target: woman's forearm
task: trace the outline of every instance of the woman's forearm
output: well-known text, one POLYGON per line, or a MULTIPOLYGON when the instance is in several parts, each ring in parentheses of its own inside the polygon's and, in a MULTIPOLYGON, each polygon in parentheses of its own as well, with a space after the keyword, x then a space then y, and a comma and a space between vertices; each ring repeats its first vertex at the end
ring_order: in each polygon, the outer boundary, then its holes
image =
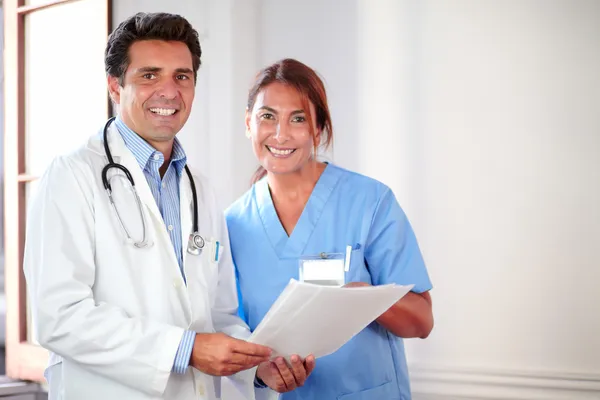
POLYGON ((377 319, 377 322, 397 336, 405 338, 414 338, 412 337, 426 338, 430 333, 434 324, 433 319, 431 297, 428 291, 421 294, 410 292, 391 307, 377 319))

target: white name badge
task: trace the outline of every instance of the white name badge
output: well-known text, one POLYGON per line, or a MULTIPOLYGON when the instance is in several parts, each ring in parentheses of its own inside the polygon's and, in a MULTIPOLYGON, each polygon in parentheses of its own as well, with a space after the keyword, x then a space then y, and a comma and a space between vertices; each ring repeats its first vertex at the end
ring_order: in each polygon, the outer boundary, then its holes
POLYGON ((348 250, 346 254, 340 253, 324 253, 314 256, 305 256, 300 258, 299 263, 299 280, 303 282, 329 286, 343 286, 345 283, 345 274, 348 270, 349 260, 348 250))

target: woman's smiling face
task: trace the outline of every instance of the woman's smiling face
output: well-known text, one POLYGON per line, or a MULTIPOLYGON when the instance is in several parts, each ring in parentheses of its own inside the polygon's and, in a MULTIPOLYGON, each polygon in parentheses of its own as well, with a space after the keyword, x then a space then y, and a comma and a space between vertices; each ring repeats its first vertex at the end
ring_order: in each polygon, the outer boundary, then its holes
POLYGON ((315 106, 308 101, 312 118, 310 120, 301 95, 294 87, 277 82, 270 84, 258 93, 252 109, 246 111, 246 129, 252 142, 254 152, 259 162, 268 172, 278 174, 287 174, 302 170, 314 156, 315 142, 314 138, 320 136, 315 122, 315 106))

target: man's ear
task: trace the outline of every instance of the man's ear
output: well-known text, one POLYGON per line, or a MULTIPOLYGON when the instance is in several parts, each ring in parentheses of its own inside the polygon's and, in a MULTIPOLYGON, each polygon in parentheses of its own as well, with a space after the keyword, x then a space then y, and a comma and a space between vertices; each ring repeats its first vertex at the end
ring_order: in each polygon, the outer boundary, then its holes
POLYGON ((108 75, 107 79, 107 83, 110 97, 115 104, 120 104, 120 91, 121 87, 119 83, 118 78, 110 75, 108 75))

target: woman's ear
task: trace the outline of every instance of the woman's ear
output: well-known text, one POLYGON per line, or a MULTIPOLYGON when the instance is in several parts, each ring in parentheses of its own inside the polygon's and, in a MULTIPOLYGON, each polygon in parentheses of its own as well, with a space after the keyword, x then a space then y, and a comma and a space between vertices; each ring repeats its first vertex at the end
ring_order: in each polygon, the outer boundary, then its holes
POLYGON ((315 136, 314 140, 315 148, 318 148, 321 144, 322 139, 323 131, 321 128, 317 128, 315 132, 315 136))
POLYGON ((246 129, 245 136, 248 138, 252 137, 251 136, 250 124, 251 120, 251 114, 249 110, 247 109, 246 108, 245 117, 245 125, 246 129))

